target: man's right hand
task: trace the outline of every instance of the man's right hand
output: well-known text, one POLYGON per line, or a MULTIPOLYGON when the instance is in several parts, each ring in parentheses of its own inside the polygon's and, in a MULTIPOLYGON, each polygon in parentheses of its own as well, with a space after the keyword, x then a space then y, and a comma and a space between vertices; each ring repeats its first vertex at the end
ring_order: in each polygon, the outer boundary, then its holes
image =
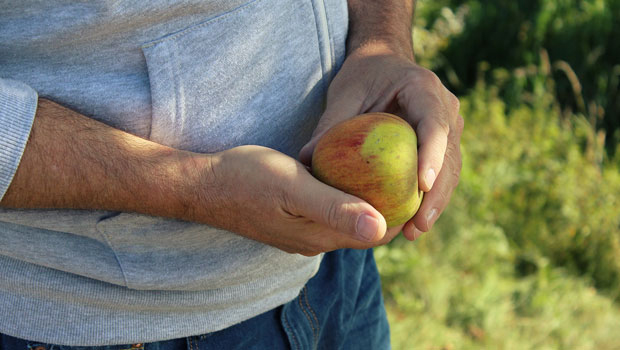
POLYGON ((241 146, 226 151, 211 155, 207 165, 203 167, 208 175, 196 189, 197 199, 201 196, 201 189, 207 189, 207 193, 216 194, 211 198, 204 198, 202 203, 198 200, 194 208, 194 221, 202 221, 238 233, 255 240, 260 241, 288 252, 312 255, 341 248, 368 248, 389 242, 398 232, 391 228, 387 233, 385 220, 378 211, 365 201, 324 184, 313 177, 304 165, 292 158, 274 150, 258 146, 241 146))
POLYGON ((368 248, 389 242, 400 231, 401 227, 386 229, 385 219, 370 204, 322 183, 314 178, 303 165, 294 159, 274 150, 258 146, 242 146, 214 154, 201 154, 179 150, 149 141, 98 122, 48 100, 41 99, 39 104, 29 140, 16 173, 0 205, 6 208, 41 208, 106 210, 132 212, 198 222, 225 229, 292 253, 313 255, 341 248, 368 248))

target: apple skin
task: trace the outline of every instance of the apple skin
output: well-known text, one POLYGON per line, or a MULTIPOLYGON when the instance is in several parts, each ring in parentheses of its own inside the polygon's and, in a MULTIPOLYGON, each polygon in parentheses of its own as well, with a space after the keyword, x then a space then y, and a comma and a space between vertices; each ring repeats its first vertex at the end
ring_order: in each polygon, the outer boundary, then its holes
POLYGON ((421 203, 423 192, 418 189, 417 166, 418 162, 417 151, 417 138, 415 132, 409 124, 399 117, 386 113, 368 113, 360 115, 336 125, 326 132, 317 143, 312 158, 312 172, 315 177, 324 183, 365 200, 384 216, 388 227, 394 227, 405 223, 415 215, 421 203))

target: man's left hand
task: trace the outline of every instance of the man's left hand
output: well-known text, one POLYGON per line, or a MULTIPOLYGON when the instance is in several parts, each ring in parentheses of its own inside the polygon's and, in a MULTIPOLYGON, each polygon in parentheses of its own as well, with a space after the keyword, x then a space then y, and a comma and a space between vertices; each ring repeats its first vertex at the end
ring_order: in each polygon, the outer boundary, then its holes
POLYGON ((407 239, 414 240, 431 228, 446 207, 454 190, 458 183, 461 167, 460 140, 464 124, 463 118, 459 113, 459 101, 441 82, 439 78, 432 72, 415 64, 411 58, 378 43, 367 43, 351 52, 329 87, 326 108, 310 142, 300 151, 300 160, 310 166, 313 149, 320 138, 331 127, 342 121, 363 113, 374 112, 385 112, 398 115, 409 122, 417 133, 418 139, 418 176, 420 189, 426 192, 420 208, 415 216, 402 226, 391 228, 387 231, 402 231, 407 239))

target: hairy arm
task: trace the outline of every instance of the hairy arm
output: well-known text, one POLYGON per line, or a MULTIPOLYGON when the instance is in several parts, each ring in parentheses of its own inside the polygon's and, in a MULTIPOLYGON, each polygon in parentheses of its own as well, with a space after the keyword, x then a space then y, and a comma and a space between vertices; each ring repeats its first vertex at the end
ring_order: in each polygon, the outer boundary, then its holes
MULTIPOLYGON (((196 155, 157 144, 111 127, 47 100, 40 98, 29 140, 17 171, 0 205, 11 208, 51 208, 112 210, 138 212, 154 215, 180 218, 185 215, 190 196, 183 179, 192 176, 193 159, 196 155)), ((209 162, 208 156, 203 156, 204 161, 209 162)))
MULTIPOLYGON (((367 248, 388 243, 399 230, 387 230, 384 218, 368 203, 323 184, 310 175, 305 166, 291 158, 276 151, 258 146, 244 146, 209 155, 187 152, 163 146, 107 126, 46 100, 41 100, 30 138, 17 171, 0 206, 15 208, 63 208, 112 210, 141 213, 204 223, 225 229, 290 252, 312 255, 340 248, 367 248)), ((445 101, 453 103, 454 99, 430 73, 414 65, 411 39, 412 1, 385 0, 373 1, 349 0, 350 28, 348 39, 348 58, 328 91, 328 105, 312 141, 305 149, 301 158, 308 159, 315 143, 323 132, 340 120, 365 111, 401 111, 416 128, 421 142, 420 169, 426 171, 432 165, 439 172, 446 148, 435 131, 448 132, 442 126, 455 127, 456 119, 453 108, 444 114, 445 101), (440 114, 427 113, 441 107, 440 114), (419 113, 413 112, 413 105, 418 106, 419 113)), ((414 227, 427 231, 446 204, 454 185, 455 166, 442 173, 425 199, 414 224, 411 220, 403 230, 408 237, 414 237, 414 227)), ((445 159, 459 161, 458 128, 451 132, 451 153, 445 159)), ((422 180, 428 192, 433 183, 422 180)))
POLYGON ((347 43, 348 52, 352 52, 361 47, 369 47, 385 48, 399 53, 406 57, 413 59, 413 48, 411 30, 415 7, 415 0, 383 0, 379 1, 357 0, 348 0, 350 22, 347 43))
POLYGON ((388 242, 393 236, 386 236, 385 219, 366 202, 325 185, 314 178, 300 162, 277 151, 259 146, 242 146, 212 154, 202 154, 184 151, 164 146, 108 126, 47 100, 40 100, 31 133, 19 166, 0 206, 7 208, 35 208, 94 209, 134 212, 208 224, 228 230, 289 252, 310 255, 346 247, 365 249, 388 242))

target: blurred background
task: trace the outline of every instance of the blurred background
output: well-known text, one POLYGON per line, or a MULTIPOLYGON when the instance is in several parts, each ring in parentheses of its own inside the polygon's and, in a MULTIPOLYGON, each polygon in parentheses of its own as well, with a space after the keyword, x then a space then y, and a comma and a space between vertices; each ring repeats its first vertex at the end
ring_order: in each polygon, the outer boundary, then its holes
POLYGON ((382 278, 394 349, 579 349, 620 349, 620 0, 488 0, 418 0, 414 37, 417 62, 437 73, 443 81, 461 100, 465 126, 462 142, 463 166, 460 183, 448 208, 431 231, 412 243, 401 237, 375 251, 382 278))

